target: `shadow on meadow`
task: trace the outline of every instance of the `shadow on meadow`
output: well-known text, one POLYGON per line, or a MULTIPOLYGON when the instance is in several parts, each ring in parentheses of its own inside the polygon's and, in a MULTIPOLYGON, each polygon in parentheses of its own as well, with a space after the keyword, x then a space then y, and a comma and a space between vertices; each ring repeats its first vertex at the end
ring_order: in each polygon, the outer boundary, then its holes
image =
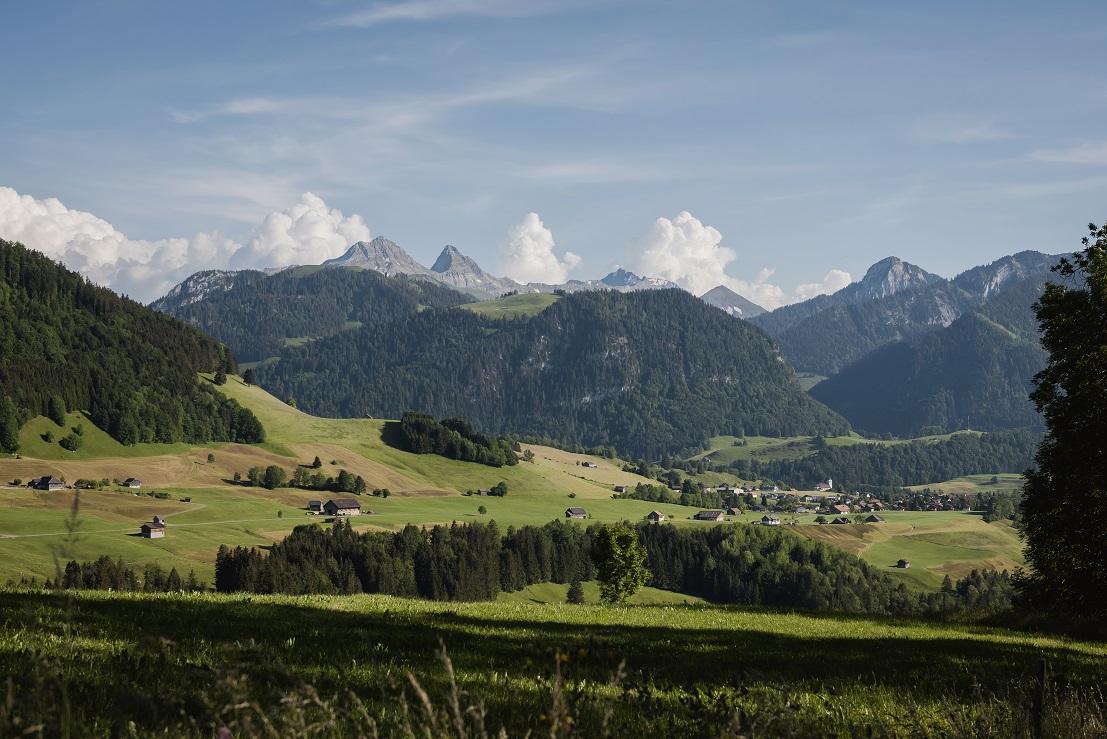
POLYGON ((933 628, 934 638, 866 636, 865 629, 920 624, 868 617, 831 616, 806 620, 800 633, 679 626, 683 614, 701 613, 725 619, 726 608, 687 606, 655 611, 671 625, 626 624, 599 608, 591 611, 599 623, 578 623, 581 611, 536 610, 537 619, 471 613, 465 604, 415 607, 403 600, 375 599, 369 608, 346 611, 291 599, 194 597, 57 596, 43 593, 0 592, 0 669, 31 692, 64 683, 76 716, 107 716, 116 728, 131 721, 154 730, 184 716, 205 715, 212 701, 235 698, 216 695, 224 677, 244 676, 260 700, 275 701, 306 683, 329 695, 353 689, 370 705, 388 705, 403 688, 405 671, 412 671, 431 691, 445 688, 445 676, 436 653, 440 640, 453 660, 460 688, 482 697, 494 722, 519 731, 534 729, 557 654, 568 681, 604 683, 625 660, 626 684, 649 693, 656 709, 679 715, 723 688, 736 696, 752 689, 787 695, 803 692, 823 694, 827 699, 889 691, 921 702, 937 698, 968 703, 1031 681, 1043 657, 1058 680, 1091 685, 1107 680, 1104 659, 1054 641, 1046 650, 1010 639, 972 639, 968 628, 933 628))

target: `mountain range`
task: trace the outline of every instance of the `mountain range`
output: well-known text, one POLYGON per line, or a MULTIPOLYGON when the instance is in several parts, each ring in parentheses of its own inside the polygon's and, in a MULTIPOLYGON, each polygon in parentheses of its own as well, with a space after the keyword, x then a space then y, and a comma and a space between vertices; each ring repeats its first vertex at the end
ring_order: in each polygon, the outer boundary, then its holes
MULTIPOLYGON (((579 293, 684 293, 671 283, 619 269, 599 280, 573 280, 561 285, 523 284, 491 275, 453 246, 446 246, 430 268, 423 267, 395 243, 380 237, 351 245, 344 254, 321 265, 290 268, 273 275, 255 271, 197 273, 152 306, 182 318, 228 344, 243 361, 265 361, 258 374, 273 391, 296 398, 306 409, 322 414, 385 414, 416 408, 440 415, 463 413, 495 433, 550 433, 555 439, 594 443, 616 440, 640 450, 667 450, 699 442, 687 428, 675 429, 670 415, 655 418, 673 432, 638 444, 611 419, 633 417, 638 434, 649 434, 635 404, 657 410, 665 400, 660 395, 645 402, 638 393, 648 384, 662 383, 675 395, 702 361, 677 344, 666 350, 682 366, 660 367, 648 362, 651 380, 640 374, 621 391, 598 380, 580 386, 576 397, 615 403, 599 418, 560 409, 574 420, 562 424, 548 407, 536 408, 511 394, 512 378, 526 374, 526 364, 516 365, 518 351, 541 365, 545 354, 526 342, 570 341, 581 352, 591 329, 581 322, 549 327, 553 334, 520 339, 521 325, 533 327, 566 309, 550 307, 503 324, 451 310, 478 297, 531 292, 558 293, 553 306, 579 293), (486 351, 499 357, 489 378, 512 366, 519 375, 504 376, 502 392, 483 391, 470 399, 428 377, 458 376, 457 361, 484 367, 486 351), (522 406, 543 421, 537 426, 523 420, 522 406), (418 346, 443 353, 409 355, 418 346), (590 433, 578 425, 586 418, 597 427, 590 433), (522 344, 503 347, 506 333, 522 344), (484 327, 469 336, 474 319, 484 327), (337 367, 330 357, 344 357, 337 367)), ((701 302, 758 327, 775 343, 782 358, 799 372, 826 380, 812 387, 810 394, 862 431, 906 435, 971 427, 979 429, 1040 428, 1040 420, 1026 398, 1033 374, 1044 364, 1030 308, 1057 257, 1027 250, 971 269, 949 280, 894 256, 879 260, 860 279, 836 292, 767 312, 722 284, 704 294, 701 302)), ((644 321, 687 336, 718 325, 703 314, 685 310, 686 326, 646 316, 644 321)), ((742 421, 717 419, 707 427, 749 426, 749 406, 741 406, 742 421)), ((637 344, 623 360, 639 366, 650 349, 637 344)), ((725 346, 733 354, 741 354, 759 332, 725 346)), ((528 391, 550 398, 550 389, 527 385, 528 391)), ((657 335, 658 352, 673 337, 657 335)), ((568 363, 551 367, 550 371, 568 373, 568 363)), ((643 310, 665 303, 645 301, 643 310)))
POLYGON ((823 376, 831 376, 881 346, 908 339, 934 329, 949 326, 960 316, 1011 285, 1034 276, 1044 277, 1059 258, 1039 252, 1024 251, 966 271, 951 279, 945 279, 895 257, 886 258, 870 267, 862 279, 830 295, 824 295, 753 317, 752 321, 769 333, 779 345, 784 356, 797 370, 823 376))
MULTIPOLYGON (((427 268, 418 262, 396 243, 384 237, 377 237, 370 241, 353 243, 342 255, 322 262, 324 267, 341 267, 373 271, 390 277, 403 276, 441 284, 480 300, 490 299, 511 293, 570 293, 593 290, 612 290, 623 292, 642 290, 679 288, 674 282, 658 278, 643 277, 620 267, 599 280, 570 280, 564 283, 521 283, 506 277, 498 277, 484 270, 479 264, 452 245, 445 246, 431 267, 427 268)), ((231 289, 239 272, 210 270, 193 274, 150 305, 156 310, 171 313, 214 293, 231 289)), ((740 318, 762 313, 763 309, 726 288, 719 288, 728 294, 723 297, 706 301, 740 318)), ((264 274, 273 274, 279 270, 265 270, 264 274)))

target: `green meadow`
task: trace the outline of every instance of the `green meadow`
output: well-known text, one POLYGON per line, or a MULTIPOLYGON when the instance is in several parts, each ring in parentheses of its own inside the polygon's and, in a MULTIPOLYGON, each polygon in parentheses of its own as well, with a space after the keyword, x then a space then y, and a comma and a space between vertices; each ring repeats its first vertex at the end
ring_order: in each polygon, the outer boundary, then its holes
MULTIPOLYGON (((694 456, 693 459, 707 458, 718 464, 727 465, 743 460, 773 461, 804 458, 817 452, 816 437, 805 436, 793 437, 772 437, 750 436, 740 437, 725 435, 710 438, 708 449, 694 456)), ((868 438, 857 435, 824 437, 827 446, 850 446, 860 444, 896 445, 916 441, 935 442, 947 440, 956 433, 980 433, 973 431, 960 431, 952 433, 908 439, 885 440, 868 438)))
POLYGON ((530 317, 538 313, 558 301, 559 296, 549 293, 521 293, 519 294, 466 304, 460 307, 483 316, 492 318, 511 319, 530 317))
POLYGON ((1107 680, 1107 644, 975 625, 698 605, 575 606, 525 602, 440 603, 379 596, 309 597, 70 593, 0 591, 0 670, 14 678, 0 707, 0 734, 86 735, 211 737, 224 725, 237 737, 382 736, 510 736, 738 736, 1025 737, 1039 723, 1045 737, 1093 737, 1107 731, 1100 688, 1107 680))

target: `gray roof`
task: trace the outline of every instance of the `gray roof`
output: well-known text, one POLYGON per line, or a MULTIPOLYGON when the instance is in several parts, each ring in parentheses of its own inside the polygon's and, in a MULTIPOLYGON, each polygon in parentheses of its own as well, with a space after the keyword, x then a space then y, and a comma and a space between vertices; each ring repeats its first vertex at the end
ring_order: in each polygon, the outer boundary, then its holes
POLYGON ((356 500, 350 499, 333 499, 328 501, 328 505, 332 505, 338 509, 347 509, 360 508, 360 504, 356 500))

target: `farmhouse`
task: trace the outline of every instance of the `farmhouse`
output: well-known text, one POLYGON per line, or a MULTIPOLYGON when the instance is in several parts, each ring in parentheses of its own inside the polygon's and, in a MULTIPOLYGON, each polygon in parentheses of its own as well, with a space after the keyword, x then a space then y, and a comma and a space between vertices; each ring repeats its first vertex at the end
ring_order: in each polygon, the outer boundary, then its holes
POLYGON ((575 519, 587 519, 587 514, 584 508, 578 507, 570 507, 566 509, 564 514, 566 518, 575 519))
POLYGON ((766 515, 762 517, 760 524, 768 526, 779 526, 781 522, 779 518, 771 515, 766 515))
POLYGON ((317 513, 322 511, 323 503, 319 500, 310 500, 307 505, 308 510, 317 513))
POLYGON ((590 461, 586 461, 582 463, 582 467, 583 466, 587 468, 598 468, 598 465, 595 463, 590 461))
POLYGON ((724 512, 720 510, 706 510, 696 513, 693 517, 694 520, 705 521, 724 521, 724 512))
POLYGON ((156 538, 164 538, 166 530, 166 526, 163 520, 160 516, 155 515, 152 521, 141 524, 140 531, 142 537, 151 539, 156 538))
POLYGON ((765 492, 777 492, 779 487, 775 485, 765 484, 760 486, 760 491, 765 492))
POLYGON ((350 499, 331 499, 323 506, 323 510, 329 515, 336 516, 347 516, 360 515, 361 512, 360 505, 357 501, 350 499))
POLYGON ((659 511, 655 510, 646 515, 646 519, 652 523, 658 523, 662 522, 666 520, 666 515, 659 511))
POLYGON ((123 481, 122 485, 129 488, 134 489, 141 489, 141 484, 140 480, 136 478, 130 477, 123 481))
POLYGON ((815 485, 815 490, 818 492, 826 492, 831 490, 832 486, 829 482, 825 483, 820 482, 815 485))
POLYGON ((832 510, 840 514, 847 514, 851 512, 851 508, 847 505, 842 504, 839 504, 831 506, 832 510))
POLYGON ((835 517, 831 522, 831 524, 847 524, 852 523, 847 517, 843 516, 835 517))
POLYGON ((738 507, 728 507, 725 511, 726 515, 734 516, 743 515, 743 510, 738 507))
POLYGON ((906 569, 910 568, 910 561, 906 559, 901 559, 897 561, 896 567, 902 569, 906 569))
POLYGON ((59 490, 63 488, 64 484, 61 479, 53 476, 44 476, 33 481, 32 486, 33 487, 40 490, 59 490))
POLYGON ((882 523, 886 520, 875 514, 871 514, 864 519, 864 522, 869 523, 882 523))
POLYGON ((627 485, 615 485, 613 489, 615 493, 623 494, 627 492, 627 485))

